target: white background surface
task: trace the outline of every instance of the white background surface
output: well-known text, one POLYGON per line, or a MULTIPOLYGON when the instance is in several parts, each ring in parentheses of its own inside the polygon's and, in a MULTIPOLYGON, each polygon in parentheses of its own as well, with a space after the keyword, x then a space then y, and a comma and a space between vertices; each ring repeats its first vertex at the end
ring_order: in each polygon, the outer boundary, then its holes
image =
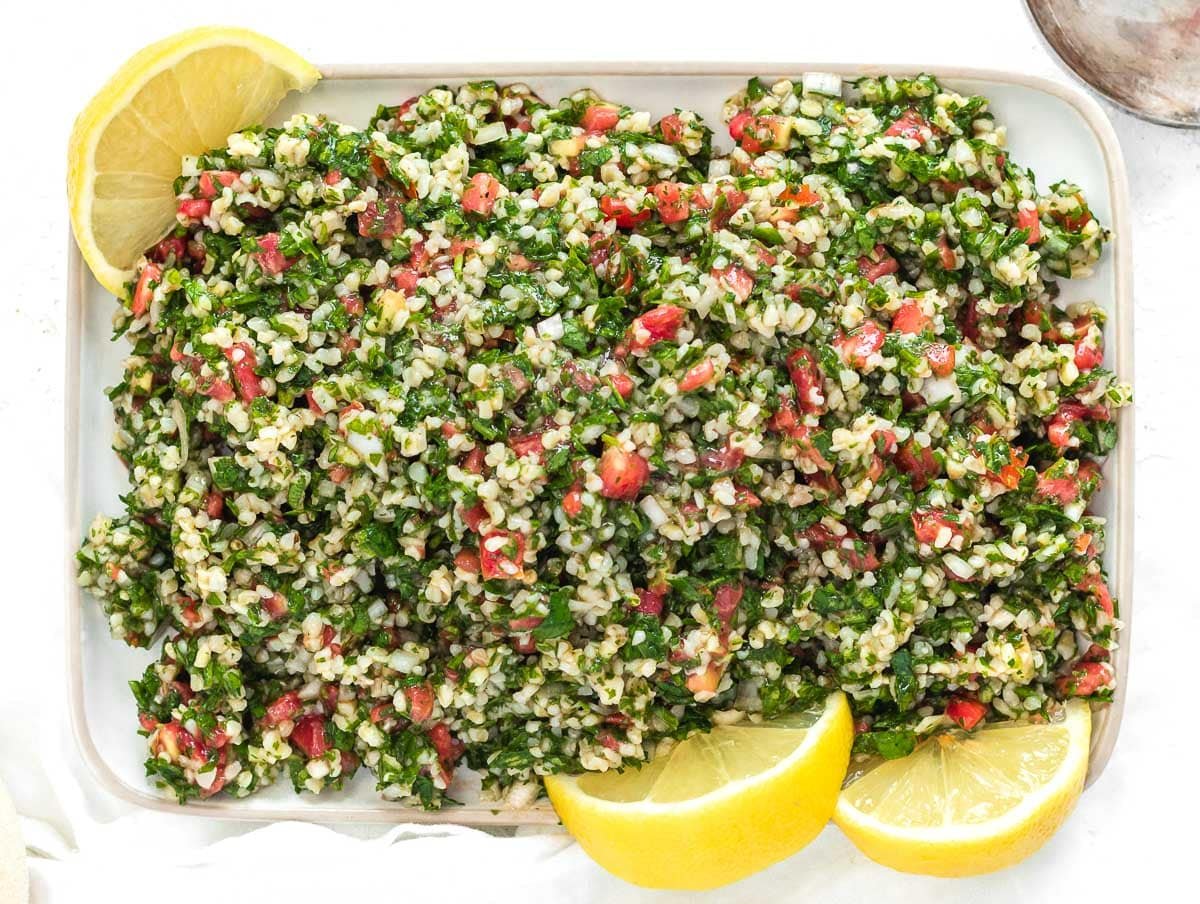
MULTIPOLYGON (((353 876, 369 877, 385 899, 433 894, 470 900, 579 901, 685 900, 640 892, 604 875, 575 847, 557 839, 491 839, 468 833, 369 846, 287 825, 206 853, 200 845, 247 830, 242 826, 130 813, 72 780, 74 751, 67 739, 61 674, 62 398, 66 215, 63 193, 65 144, 74 115, 112 70, 143 44, 186 26, 221 21, 258 28, 319 62, 538 60, 791 60, 807 64, 844 60, 996 67, 1066 78, 1040 44, 1018 1, 806 4, 762 0, 754 5, 650 2, 554 3, 406 3, 208 2, 202 5, 120 2, 90 4, 26 3, 4 13, 0 44, 8 76, 0 88, 0 333, 8 348, 0 360, 0 473, 6 477, 0 563, 8 579, 0 604, 0 773, 21 812, 52 825, 68 843, 59 860, 32 860, 34 901, 127 900, 156 900, 196 892, 255 901, 283 900, 283 884, 300 880, 309 892, 347 888, 353 876)), ((794 859, 711 899, 812 898, 826 902, 923 900, 936 902, 1081 901, 1184 891, 1194 840, 1192 809, 1200 802, 1194 752, 1200 747, 1193 688, 1199 659, 1200 597, 1195 576, 1197 488, 1195 371, 1200 323, 1195 274, 1200 257, 1194 211, 1200 199, 1200 135, 1147 125, 1108 107, 1123 147, 1131 179, 1136 311, 1137 615, 1125 724, 1112 762, 1063 830, 1034 858, 1003 874, 962 883, 900 877, 864 860, 833 828, 794 859)), ((383 828, 358 827, 358 836, 377 837, 383 828)), ((40 835, 30 842, 55 848, 53 838, 40 835)))

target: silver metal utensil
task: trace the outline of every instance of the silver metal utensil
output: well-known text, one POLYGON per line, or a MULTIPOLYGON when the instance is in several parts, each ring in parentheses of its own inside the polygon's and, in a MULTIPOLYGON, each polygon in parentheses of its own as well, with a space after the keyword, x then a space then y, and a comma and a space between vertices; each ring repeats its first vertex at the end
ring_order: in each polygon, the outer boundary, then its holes
POLYGON ((1025 0, 1032 21, 1063 64, 1103 96, 1137 116, 1163 124, 1185 127, 1200 127, 1200 2, 1196 0, 1025 0))

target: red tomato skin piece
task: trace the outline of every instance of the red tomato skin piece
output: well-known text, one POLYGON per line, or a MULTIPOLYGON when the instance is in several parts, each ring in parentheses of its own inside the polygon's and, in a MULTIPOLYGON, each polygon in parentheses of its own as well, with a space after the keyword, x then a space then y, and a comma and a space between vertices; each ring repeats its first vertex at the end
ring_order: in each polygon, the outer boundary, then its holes
POLYGON ((606 132, 615 128, 620 119, 619 109, 611 104, 593 104, 586 109, 581 120, 581 127, 590 132, 606 132))
POLYGON ((1029 230, 1026 240, 1026 244, 1032 245, 1040 242, 1040 222, 1038 213, 1036 209, 1019 208, 1016 214, 1015 221, 1016 228, 1029 230))
POLYGON ((649 465, 643 457, 635 452, 628 452, 616 446, 610 446, 601 457, 598 470, 602 483, 601 495, 610 499, 629 501, 636 499, 642 487, 647 481, 650 471, 649 465))
POLYGON ((963 729, 969 731, 975 728, 985 717, 988 711, 988 706, 976 700, 964 697, 952 697, 945 710, 945 715, 963 729))

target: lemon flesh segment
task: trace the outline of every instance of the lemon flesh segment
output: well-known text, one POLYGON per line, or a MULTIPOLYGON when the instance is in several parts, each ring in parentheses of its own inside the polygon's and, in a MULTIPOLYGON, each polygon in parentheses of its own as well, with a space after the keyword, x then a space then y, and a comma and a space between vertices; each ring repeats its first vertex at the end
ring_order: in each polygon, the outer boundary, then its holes
POLYGON ((955 731, 932 737, 906 758, 884 762, 849 784, 840 796, 834 820, 861 851, 874 860, 899 871, 950 877, 976 875, 1001 869, 1021 861, 1042 846, 1065 821, 1083 788, 1090 746, 1090 709, 1082 700, 1068 702, 1064 720, 1048 723, 996 723, 973 733, 955 731))
POLYGON ((175 221, 174 179, 179 175, 182 156, 199 154, 224 143, 233 131, 263 122, 290 90, 308 90, 320 78, 318 71, 295 53, 262 35, 239 28, 208 27, 182 32, 143 49, 122 66, 77 118, 68 148, 68 196, 73 229, 82 254, 100 283, 119 296, 144 250, 166 234, 175 221))
POLYGON ((839 691, 813 710, 768 723, 720 726, 682 742, 641 769, 546 778, 546 788, 563 823, 598 864, 627 881, 646 887, 702 890, 717 887, 745 877, 795 853, 818 835, 830 818, 847 765, 853 737, 852 719, 845 698, 839 691))

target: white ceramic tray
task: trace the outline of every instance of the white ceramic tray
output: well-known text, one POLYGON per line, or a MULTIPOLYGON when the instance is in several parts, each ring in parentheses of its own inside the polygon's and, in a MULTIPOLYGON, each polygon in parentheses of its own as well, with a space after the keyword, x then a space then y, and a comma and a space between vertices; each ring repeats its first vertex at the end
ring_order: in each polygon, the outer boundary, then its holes
MULTIPOLYGON (((80 751, 99 785, 124 801, 181 815, 268 820, 452 822, 477 825, 550 824, 558 821, 546 802, 524 811, 496 811, 478 801, 478 783, 468 774, 457 779, 451 795, 467 804, 431 814, 381 800, 365 778, 343 792, 297 797, 286 780, 244 801, 222 798, 179 806, 146 783, 142 764, 146 754, 126 683, 141 673, 153 654, 128 648, 110 638, 100 610, 74 583, 74 552, 95 512, 120 512, 119 494, 128 490, 124 472, 110 448, 113 426, 110 405, 101 389, 117 381, 126 345, 110 341, 114 300, 89 275, 73 242, 69 249, 66 445, 67 526, 65 556, 70 711, 80 751)), ((944 69, 934 73, 953 89, 987 95, 1000 121, 1007 124, 1013 157, 1033 169, 1043 187, 1063 177, 1080 184, 1099 220, 1112 228, 1115 236, 1095 274, 1086 281, 1062 281, 1065 301, 1093 298, 1110 312, 1106 333, 1107 360, 1126 380, 1133 380, 1133 346, 1128 191, 1122 156, 1112 128, 1097 103, 1074 87, 1020 74, 966 69, 944 69)), ((915 65, 741 64, 632 64, 323 66, 324 78, 309 95, 289 97, 276 113, 277 122, 300 110, 320 111, 353 124, 365 124, 380 102, 396 103, 431 86, 479 78, 525 82, 550 102, 582 87, 592 87, 602 95, 647 110, 656 118, 679 106, 696 110, 714 129, 718 145, 728 145, 719 117, 722 102, 751 76, 797 76, 807 70, 831 71, 846 75, 919 72, 915 65)), ((1119 729, 1128 667, 1129 626, 1132 607, 1133 425, 1128 409, 1121 416, 1120 443, 1105 467, 1106 485, 1094 507, 1111 520, 1106 562, 1126 626, 1115 661, 1120 683, 1115 702, 1096 711, 1089 782, 1096 779, 1111 753, 1119 729)))

